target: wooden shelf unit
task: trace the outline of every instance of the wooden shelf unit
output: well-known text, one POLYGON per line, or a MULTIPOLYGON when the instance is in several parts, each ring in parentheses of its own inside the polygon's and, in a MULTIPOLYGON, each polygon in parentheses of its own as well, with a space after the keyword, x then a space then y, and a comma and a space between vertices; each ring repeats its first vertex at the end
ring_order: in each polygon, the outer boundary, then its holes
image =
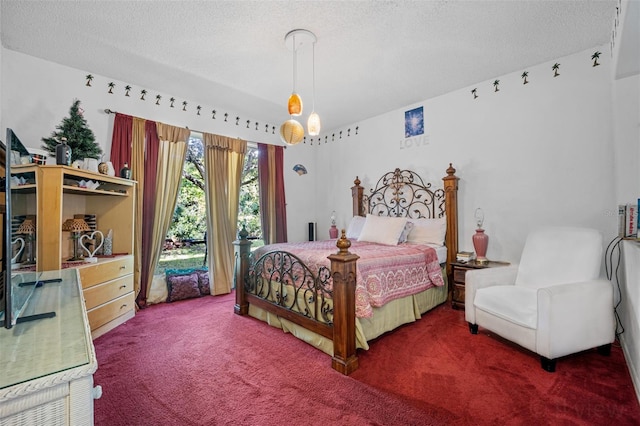
POLYGON ((109 230, 113 231, 112 257, 99 258, 97 263, 76 262, 72 265, 79 270, 83 294, 86 302, 90 327, 93 339, 135 316, 134 273, 134 219, 136 188, 136 181, 104 175, 66 166, 54 166, 23 165, 12 167, 12 175, 25 178, 26 183, 12 188, 12 216, 34 216, 36 226, 35 245, 36 271, 54 271, 69 267, 67 260, 73 255, 73 241, 69 232, 62 232, 63 222, 79 214, 96 216, 96 228, 106 236, 109 230), (99 182, 98 188, 90 189, 77 186, 80 180, 99 182))
POLYGON ((25 197, 36 197, 35 203, 17 197, 18 202, 13 205, 13 215, 32 215, 36 217, 36 270, 41 271, 61 269, 63 261, 72 255, 73 248, 69 232, 62 232, 62 224, 66 219, 73 218, 75 214, 96 214, 97 228, 106 235, 109 229, 113 229, 113 253, 133 254, 134 213, 136 182, 129 180, 65 166, 48 166, 26 165, 12 167, 12 175, 25 177, 27 184, 12 188, 25 197), (96 189, 81 188, 70 184, 82 180, 100 181, 100 186, 96 189))

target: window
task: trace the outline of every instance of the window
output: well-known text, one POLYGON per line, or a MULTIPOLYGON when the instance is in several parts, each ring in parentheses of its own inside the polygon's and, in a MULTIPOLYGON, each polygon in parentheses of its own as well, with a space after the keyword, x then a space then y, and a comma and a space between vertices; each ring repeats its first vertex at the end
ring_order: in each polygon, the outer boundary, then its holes
MULTIPOLYGON (((164 273, 166 268, 179 269, 192 268, 206 266, 207 255, 206 242, 206 206, 204 190, 204 149, 202 135, 193 131, 188 142, 188 149, 183 170, 182 180, 174 213, 155 274, 164 273)), ((249 146, 247 151, 241 182, 238 222, 239 230, 244 224, 254 242, 253 247, 261 245, 262 237, 259 213, 259 202, 257 162, 257 148, 249 146)))

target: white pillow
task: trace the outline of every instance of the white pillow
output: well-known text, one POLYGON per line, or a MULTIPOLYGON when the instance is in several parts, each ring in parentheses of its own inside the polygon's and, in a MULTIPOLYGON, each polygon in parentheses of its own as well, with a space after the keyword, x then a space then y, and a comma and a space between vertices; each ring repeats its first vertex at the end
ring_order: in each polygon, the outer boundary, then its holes
POLYGON ((445 216, 441 218, 433 219, 408 219, 415 225, 407 237, 407 242, 421 244, 435 244, 444 246, 447 225, 445 216))
POLYGON ((360 235, 357 241, 362 241, 378 243, 388 245, 397 245, 406 223, 407 218, 387 217, 372 215, 368 214, 366 218, 364 226, 360 235))
POLYGON ((366 218, 362 216, 354 216, 351 220, 347 229, 346 234, 346 238, 353 239, 358 239, 360 235, 364 225, 366 218))

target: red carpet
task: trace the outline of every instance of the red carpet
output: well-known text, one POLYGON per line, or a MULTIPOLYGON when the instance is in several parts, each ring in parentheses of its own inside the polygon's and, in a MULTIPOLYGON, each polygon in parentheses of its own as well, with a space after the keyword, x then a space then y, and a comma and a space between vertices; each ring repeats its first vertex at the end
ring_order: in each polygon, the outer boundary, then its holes
POLYGON ((328 356, 293 337, 254 319, 233 314, 233 294, 157 305, 139 312, 135 318, 94 341, 99 365, 93 380, 104 389, 102 398, 95 401, 95 425, 421 425, 517 425, 542 424, 565 425, 640 425, 640 409, 621 349, 615 345, 609 358, 601 356, 594 350, 560 359, 554 375, 541 370, 538 356, 482 332, 476 336, 469 334, 463 311, 455 311, 444 305, 425 315, 420 321, 403 327, 373 342, 370 351, 360 351, 360 369, 347 378, 331 370, 328 356))

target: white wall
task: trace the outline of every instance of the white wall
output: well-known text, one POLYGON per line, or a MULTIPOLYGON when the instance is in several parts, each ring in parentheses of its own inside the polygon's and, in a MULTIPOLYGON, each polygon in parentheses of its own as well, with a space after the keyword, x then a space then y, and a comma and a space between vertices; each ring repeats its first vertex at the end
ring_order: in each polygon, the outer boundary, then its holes
POLYGON ((640 169, 638 165, 640 161, 640 74, 613 81, 613 111, 615 167, 614 173, 615 179, 615 193, 617 203, 622 204, 630 203, 640 198, 640 169))
MULTIPOLYGON (((265 123, 259 124, 256 131, 255 121, 239 112, 226 110, 220 106, 202 105, 201 114, 197 115, 197 105, 188 101, 187 111, 182 111, 182 98, 177 94, 167 94, 156 88, 133 86, 129 97, 125 96, 125 87, 128 83, 87 71, 75 69, 2 48, 1 50, 0 87, 3 91, 0 112, 0 128, 11 127, 28 149, 38 149, 42 147, 42 138, 50 136, 62 119, 69 116, 69 109, 74 99, 79 99, 88 125, 96 136, 96 141, 104 151, 104 159, 109 160, 114 115, 104 113, 106 108, 122 113, 178 126, 185 126, 193 130, 241 138, 250 141, 281 145, 278 131, 280 123, 271 124, 265 133, 265 123), (85 85, 88 73, 94 76, 91 87, 85 85), (116 85, 112 95, 108 93, 108 85, 112 80, 116 85), (147 90, 146 100, 142 101, 139 96, 142 89, 147 90), (175 98, 174 108, 169 107, 171 97, 175 98), (155 104, 158 93, 161 97, 160 106, 155 104), (212 118, 211 111, 216 108, 216 119, 212 118), (251 121, 250 128, 245 127, 247 118, 251 121), (235 125, 237 116, 241 117, 239 125, 235 125), (224 113, 228 113, 228 120, 224 122, 224 113)), ((306 240, 306 222, 313 220, 315 198, 311 187, 317 176, 312 151, 290 149, 285 153, 285 183, 288 193, 296 194, 288 197, 288 216, 294 224, 290 227, 289 234, 292 240, 306 240), (300 176, 293 171, 293 165, 303 163, 309 171, 308 175, 300 176)))
MULTIPOLYGON (((460 248, 470 250, 474 228, 473 213, 478 206, 485 211, 485 229, 490 238, 488 256, 494 259, 517 260, 527 231, 537 224, 574 224, 594 226, 610 238, 615 231, 615 207, 612 140, 610 62, 604 54, 599 67, 591 67, 590 55, 594 49, 556 60, 561 63, 560 77, 552 77, 551 62, 528 68, 530 84, 522 85, 520 71, 495 78, 500 80, 500 92, 493 92, 492 80, 353 124, 349 137, 345 127, 342 140, 337 135, 333 141, 288 147, 285 154, 289 233, 290 241, 306 240, 308 222, 317 222, 319 238, 328 237, 330 211, 337 210, 339 227, 345 227, 351 214, 350 188, 357 174, 365 185, 372 185, 381 174, 396 167, 410 168, 438 185, 450 161, 457 168, 460 179, 460 248), (425 111, 425 136, 404 140, 404 111, 422 105, 425 111), (305 165, 309 173, 300 177, 292 169, 297 162, 305 165), (473 87, 478 87, 479 98, 474 100, 470 92, 473 87)), ((109 154, 113 116, 104 113, 105 108, 132 115, 190 128, 259 142, 279 144, 279 136, 252 124, 248 130, 242 113, 229 111, 229 120, 224 123, 223 109, 218 107, 215 121, 210 116, 211 106, 203 105, 200 117, 191 103, 182 112, 182 98, 149 88, 145 101, 139 100, 141 88, 134 86, 129 97, 124 96, 125 82, 115 81, 114 95, 108 93, 109 78, 95 73, 91 88, 85 85, 88 71, 74 69, 2 48, 2 128, 12 127, 27 147, 41 148, 41 137, 47 137, 67 114, 73 99, 80 99, 88 123, 108 158, 109 154), (175 108, 168 107, 170 96, 176 97, 175 108), (161 105, 155 105, 155 94, 161 94, 161 105), (241 116, 240 125, 234 125, 237 115, 241 116)))
POLYGON ((96 136, 96 140, 106 152, 105 159, 109 157, 113 119, 113 115, 105 114, 104 109, 108 108, 122 113, 179 126, 185 126, 195 130, 266 143, 280 144, 277 127, 273 135, 271 128, 265 133, 264 123, 255 130, 255 121, 239 112, 226 110, 220 106, 202 105, 201 115, 197 115, 196 104, 188 101, 187 111, 183 111, 181 94, 167 94, 156 88, 133 86, 129 98, 124 95, 127 83, 91 72, 71 68, 2 48, 2 79, 4 88, 2 102, 2 127, 12 127, 26 146, 40 148, 42 136, 47 138, 64 117, 68 117, 70 107, 74 99, 80 99, 89 126, 96 136), (85 86, 87 73, 94 76, 91 87, 85 86), (114 94, 108 94, 108 84, 111 80, 115 83, 114 94), (146 101, 139 100, 141 89, 147 90, 146 101), (161 95, 160 105, 154 104, 157 93, 161 95), (175 98, 174 108, 168 107, 171 96, 175 98), (212 119, 211 110, 217 109, 216 120, 212 119), (251 119, 250 129, 246 128, 246 119, 251 119), (228 122, 224 121, 224 112, 229 113, 228 122), (239 126, 235 124, 235 116, 240 116, 239 126))
POLYGON ((513 261, 518 260, 527 232, 537 225, 575 225, 596 227, 609 239, 615 237, 617 212, 614 191, 611 108, 611 65, 607 55, 602 55, 600 67, 592 67, 590 57, 596 49, 606 53, 606 45, 528 68, 529 84, 523 85, 520 76, 523 70, 494 78, 500 80, 500 92, 494 92, 493 79, 358 123, 360 134, 347 140, 317 147, 318 164, 323 164, 317 190, 319 201, 317 219, 320 229, 328 228, 330 212, 334 209, 339 213, 338 226, 346 226, 351 215, 350 187, 356 175, 369 186, 382 174, 397 167, 412 169, 439 186, 451 161, 460 179, 459 199, 460 249, 472 250, 471 237, 475 229, 473 216, 476 208, 481 207, 485 214, 485 229, 490 238, 488 255, 490 259, 513 261), (425 136, 404 140, 404 112, 417 106, 424 106, 425 136), (560 76, 554 78, 551 68, 554 62, 561 63, 560 76), (480 97, 474 100, 470 91, 476 86, 480 97))

